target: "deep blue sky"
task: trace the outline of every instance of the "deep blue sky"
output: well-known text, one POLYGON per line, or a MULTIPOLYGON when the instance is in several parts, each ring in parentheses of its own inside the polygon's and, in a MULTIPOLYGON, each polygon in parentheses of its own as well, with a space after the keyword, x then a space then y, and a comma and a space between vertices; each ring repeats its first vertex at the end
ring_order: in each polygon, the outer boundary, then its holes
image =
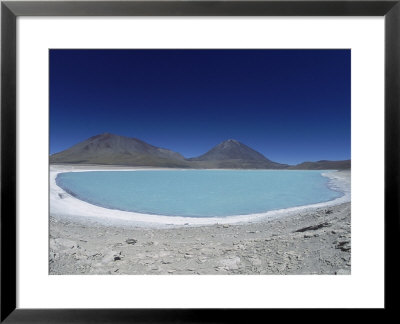
POLYGON ((167 148, 181 153, 186 157, 201 155, 220 142, 232 138, 242 142, 260 152, 273 161, 291 164, 324 159, 337 160, 350 158, 350 68, 351 57, 350 50, 50 50, 50 153, 56 153, 90 137, 105 132, 138 138, 156 146, 167 148))

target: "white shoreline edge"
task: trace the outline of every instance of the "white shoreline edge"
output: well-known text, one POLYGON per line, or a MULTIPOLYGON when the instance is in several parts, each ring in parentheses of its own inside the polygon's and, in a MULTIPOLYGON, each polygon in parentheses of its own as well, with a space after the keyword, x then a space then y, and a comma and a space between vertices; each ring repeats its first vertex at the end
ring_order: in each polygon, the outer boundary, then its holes
POLYGON ((61 218, 73 221, 95 223, 108 226, 151 227, 175 227, 187 225, 192 226, 196 226, 220 224, 235 224, 261 221, 291 215, 303 211, 309 211, 318 208, 336 205, 350 201, 351 197, 351 188, 350 176, 344 176, 335 171, 330 171, 321 174, 330 179, 329 185, 333 189, 341 192, 345 195, 336 199, 326 202, 253 214, 218 217, 208 217, 202 218, 175 216, 169 216, 140 213, 109 209, 88 203, 73 196, 66 192, 60 187, 56 183, 55 179, 59 173, 70 172, 113 171, 125 171, 164 170, 162 169, 140 168, 99 168, 75 169, 70 167, 54 166, 50 166, 49 185, 49 203, 50 215, 57 218, 61 218))

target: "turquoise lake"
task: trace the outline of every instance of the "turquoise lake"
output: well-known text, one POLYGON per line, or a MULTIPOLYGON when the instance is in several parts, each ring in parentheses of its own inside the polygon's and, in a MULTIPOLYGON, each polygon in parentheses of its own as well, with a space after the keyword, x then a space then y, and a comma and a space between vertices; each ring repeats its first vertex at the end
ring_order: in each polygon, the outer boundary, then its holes
POLYGON ((141 213, 174 216, 203 217, 215 217, 259 213, 273 210, 324 202, 343 196, 341 192, 330 189, 328 185, 329 179, 321 175, 324 171, 293 171, 259 170, 176 170, 149 171, 106 171, 72 172, 60 173, 56 179, 56 183, 67 192, 84 201, 107 208, 141 213))

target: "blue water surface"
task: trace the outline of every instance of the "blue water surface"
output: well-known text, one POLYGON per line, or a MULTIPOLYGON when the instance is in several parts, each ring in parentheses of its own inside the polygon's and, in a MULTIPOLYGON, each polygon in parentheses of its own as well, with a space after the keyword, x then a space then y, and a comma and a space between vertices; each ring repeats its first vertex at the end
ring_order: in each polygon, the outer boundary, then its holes
POLYGON ((149 171, 106 171, 72 172, 60 173, 56 179, 57 184, 65 190, 80 199, 96 205, 108 208, 142 213, 175 216, 204 217, 211 217, 250 214, 328 201, 340 197, 342 193, 332 190, 328 186, 328 178, 321 176, 322 171, 238 170, 159 170, 149 171))

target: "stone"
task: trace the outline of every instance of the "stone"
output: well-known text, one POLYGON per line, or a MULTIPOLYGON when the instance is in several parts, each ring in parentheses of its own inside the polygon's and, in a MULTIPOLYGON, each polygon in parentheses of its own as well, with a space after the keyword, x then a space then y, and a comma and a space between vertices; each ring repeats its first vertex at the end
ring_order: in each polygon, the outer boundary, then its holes
POLYGON ((295 231, 294 232, 294 233, 299 232, 303 232, 312 230, 316 230, 326 227, 331 226, 331 224, 327 222, 326 222, 319 224, 302 228, 295 231))
POLYGON ((137 240, 135 239, 127 239, 125 242, 128 244, 133 245, 137 243, 137 240))
POLYGON ((338 241, 336 242, 336 246, 335 246, 336 248, 341 250, 345 252, 347 252, 351 250, 350 241, 345 240, 343 241, 338 241))

